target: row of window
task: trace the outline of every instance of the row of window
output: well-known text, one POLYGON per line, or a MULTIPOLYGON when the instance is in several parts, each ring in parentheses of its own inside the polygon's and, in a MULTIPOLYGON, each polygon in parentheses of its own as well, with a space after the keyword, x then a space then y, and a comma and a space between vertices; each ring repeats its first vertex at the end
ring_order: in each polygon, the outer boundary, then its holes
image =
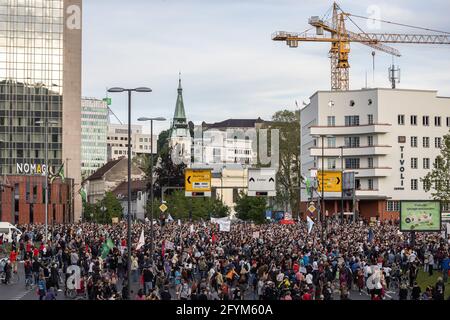
MULTIPOLYGON (((437 128, 442 126, 442 117, 438 116, 434 116, 434 124, 437 128)), ((416 115, 411 115, 410 118, 410 125, 415 126, 419 125, 418 124, 418 116, 416 115)), ((430 126, 430 117, 428 116, 423 116, 422 119, 422 125, 425 126, 430 126)), ((398 115, 398 125, 405 125, 405 115, 398 115)), ((446 117, 446 123, 447 127, 450 127, 450 117, 446 117)))
MULTIPOLYGON (((360 124, 360 116, 356 115, 348 115, 350 116, 345 116, 345 126, 359 126, 360 124)), ((327 125, 330 126, 336 126, 336 117, 334 116, 328 116, 327 119, 327 125)), ((373 114, 368 114, 367 117, 367 124, 370 125, 374 124, 374 118, 373 114)))
MULTIPOLYGON (((422 140, 422 144, 423 148, 430 148, 430 138, 428 137, 423 137, 422 140)), ((440 149, 442 146, 442 137, 435 137, 434 143, 436 148, 440 149)), ((418 137, 414 136, 412 136, 410 140, 411 142, 411 147, 416 148, 418 147, 418 137)))

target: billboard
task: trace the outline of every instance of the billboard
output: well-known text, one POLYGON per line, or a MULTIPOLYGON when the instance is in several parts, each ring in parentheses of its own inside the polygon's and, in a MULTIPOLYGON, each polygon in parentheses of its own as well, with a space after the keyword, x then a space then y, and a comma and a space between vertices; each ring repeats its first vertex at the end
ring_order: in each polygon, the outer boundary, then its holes
POLYGON ((211 197, 211 175, 212 177, 211 169, 185 169, 185 197, 211 197))
POLYGON ((423 232, 441 232, 441 207, 440 202, 436 201, 402 201, 400 211, 400 230, 403 232, 410 232, 414 231, 423 232))

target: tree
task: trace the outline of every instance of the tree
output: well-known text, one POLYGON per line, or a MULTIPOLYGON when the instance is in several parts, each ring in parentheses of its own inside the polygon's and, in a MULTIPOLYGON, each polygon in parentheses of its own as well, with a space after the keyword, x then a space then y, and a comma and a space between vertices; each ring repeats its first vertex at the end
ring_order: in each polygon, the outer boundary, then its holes
POLYGON ((183 163, 178 165, 173 163, 171 155, 171 149, 168 149, 162 153, 159 158, 158 165, 154 169, 156 177, 154 183, 155 195, 162 195, 162 187, 173 187, 184 188, 185 181, 184 180, 184 172, 187 166, 183 163))
MULTIPOLYGON (((198 220, 202 219, 207 220, 211 217, 218 218, 228 216, 230 209, 219 200, 212 198, 191 198, 185 197, 184 191, 176 191, 169 195, 165 198, 168 209, 165 214, 170 214, 175 219, 189 219, 189 212, 192 211, 192 216, 193 220, 198 220)), ((158 218, 161 213, 159 209, 159 201, 155 199, 153 216, 158 218)), ((150 203, 147 208, 147 212, 151 211, 150 203)))
POLYGON ((241 192, 236 202, 235 210, 239 219, 246 221, 252 221, 256 223, 260 224, 265 222, 265 212, 267 208, 267 203, 266 198, 253 197, 249 197, 249 196, 241 192))
POLYGON ((86 220, 98 223, 104 224, 108 224, 112 223, 112 218, 121 218, 123 214, 123 209, 120 202, 111 192, 107 192, 104 198, 100 201, 95 204, 85 203, 84 211, 84 215, 86 220))
POLYGON ((450 203, 450 134, 448 134, 443 137, 443 142, 441 148, 441 154, 437 157, 432 169, 425 177, 421 179, 424 185, 425 192, 430 192, 434 200, 440 201, 444 203, 450 203))
POLYGON ((283 110, 275 113, 272 118, 273 122, 271 128, 279 130, 280 139, 279 146, 280 153, 279 168, 277 175, 277 196, 275 199, 275 203, 281 206, 286 210, 292 210, 293 215, 298 217, 300 210, 300 182, 299 180, 301 175, 300 170, 300 111, 295 111, 283 110))

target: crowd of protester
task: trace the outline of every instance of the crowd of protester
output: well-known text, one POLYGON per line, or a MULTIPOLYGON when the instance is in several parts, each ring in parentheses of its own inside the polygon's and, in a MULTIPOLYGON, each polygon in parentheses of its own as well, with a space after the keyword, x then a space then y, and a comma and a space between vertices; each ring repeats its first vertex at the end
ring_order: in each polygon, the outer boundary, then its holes
POLYGON ((362 221, 345 223, 330 219, 324 229, 317 223, 309 233, 306 222, 299 222, 293 225, 233 223, 230 232, 220 232, 217 225, 209 222, 154 224, 154 238, 153 253, 150 237, 150 223, 134 223, 132 229, 131 280, 127 276, 127 222, 110 225, 87 223, 68 225, 49 225, 49 241, 44 241, 45 230, 43 225, 23 225, 18 227, 23 231, 22 236, 11 243, 9 259, 2 269, 7 283, 12 273, 17 272, 18 262, 23 262, 26 283, 35 289, 40 300, 54 300, 60 295, 67 295, 70 288, 66 285, 68 281, 77 284, 71 296, 92 300, 118 300, 122 299, 155 300, 314 300, 352 299, 352 295, 368 295, 371 300, 391 299, 410 300, 444 300, 449 271, 449 241, 440 233, 416 233, 414 242, 408 233, 401 233, 397 225, 393 222, 370 225, 362 221), (423 291, 416 280, 421 269, 431 277, 435 271, 443 274, 437 282, 423 291), (79 266, 81 278, 77 282, 72 266, 79 266), (143 231, 145 242, 139 243, 143 231), (130 283, 131 297, 127 294, 130 283))

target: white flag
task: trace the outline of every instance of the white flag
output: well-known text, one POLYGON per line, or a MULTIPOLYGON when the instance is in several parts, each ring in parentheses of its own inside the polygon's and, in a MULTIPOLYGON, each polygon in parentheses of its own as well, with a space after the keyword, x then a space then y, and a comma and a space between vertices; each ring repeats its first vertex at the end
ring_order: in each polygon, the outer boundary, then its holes
POLYGON ((168 221, 169 223, 174 221, 174 220, 170 214, 169 214, 167 219, 167 223, 168 221))
POLYGON ((314 221, 308 216, 307 216, 308 232, 308 234, 310 234, 312 230, 314 223, 314 221))
POLYGON ((192 224, 190 227, 190 233, 194 233, 194 227, 192 224))
POLYGON ((144 230, 143 228, 137 245, 136 250, 139 250, 145 243, 144 230))
POLYGON ((181 226, 181 221, 182 220, 178 219, 178 225, 181 226))

